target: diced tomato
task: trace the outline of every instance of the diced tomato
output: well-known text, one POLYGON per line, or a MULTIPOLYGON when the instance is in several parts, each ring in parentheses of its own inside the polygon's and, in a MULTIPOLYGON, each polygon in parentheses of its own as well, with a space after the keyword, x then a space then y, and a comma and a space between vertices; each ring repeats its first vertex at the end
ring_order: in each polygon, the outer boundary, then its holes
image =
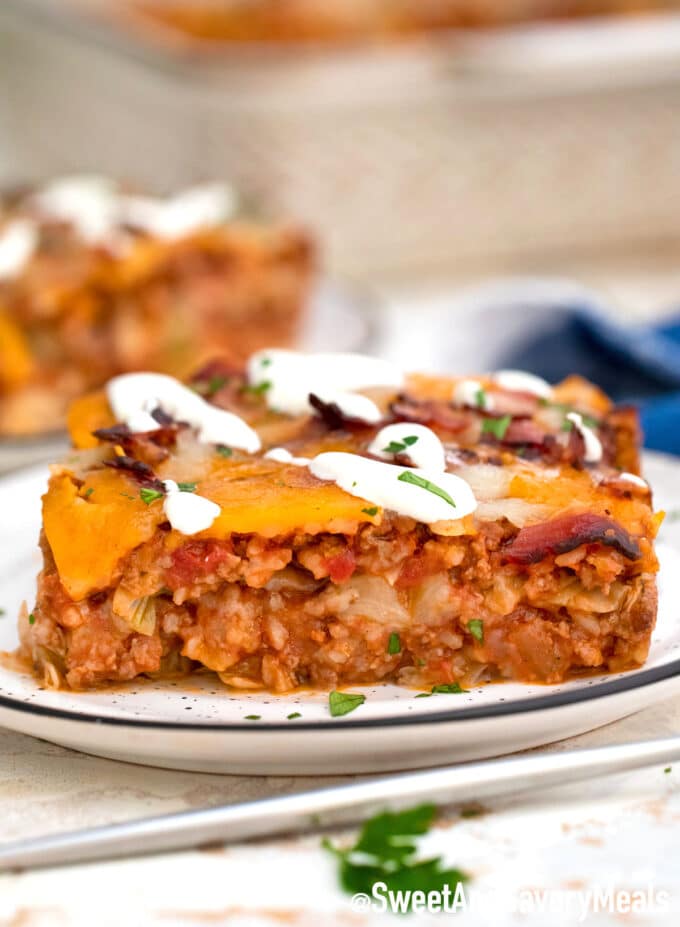
POLYGON ((232 556, 230 546, 219 541, 210 539, 190 541, 175 551, 172 556, 172 565, 166 574, 165 579, 170 588, 176 588, 191 584, 196 581, 215 572, 219 565, 232 556))
POLYGON ((349 579, 353 574, 356 568, 356 561, 354 555, 350 550, 346 549, 340 553, 326 559, 326 565, 331 580, 336 583, 340 583, 349 579))
POLYGON ((400 588, 407 588, 418 585, 427 577, 441 570, 442 568, 441 560, 437 557, 430 556, 426 553, 421 553, 406 560, 401 569, 395 585, 400 588))

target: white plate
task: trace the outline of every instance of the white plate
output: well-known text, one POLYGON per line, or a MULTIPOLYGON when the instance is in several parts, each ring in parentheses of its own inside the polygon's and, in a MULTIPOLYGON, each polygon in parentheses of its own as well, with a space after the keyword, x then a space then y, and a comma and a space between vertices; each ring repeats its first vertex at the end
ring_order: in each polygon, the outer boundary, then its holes
MULTIPOLYGON (((43 690, 32 677, 0 667, 0 725, 93 754, 138 763, 198 771, 264 774, 352 773, 412 768, 501 754, 565 738, 621 718, 680 690, 680 622, 676 619, 680 597, 680 522, 671 517, 661 536, 660 610, 648 663, 642 669, 620 675, 591 677, 556 686, 501 684, 477 688, 465 694, 416 698, 415 692, 390 686, 365 687, 366 702, 345 718, 330 718, 324 693, 277 696, 260 693, 237 696, 220 687, 213 678, 197 676, 189 682, 160 683, 142 681, 101 692, 79 693, 43 690), (293 711, 302 714, 300 719, 286 720, 293 711), (261 715, 260 720, 245 720, 247 715, 261 715)), ((22 600, 32 601, 40 558, 35 544, 39 529, 39 497, 47 479, 44 470, 35 469, 0 481, 0 603, 7 613, 0 623, 0 650, 16 648, 15 616, 22 600)), ((656 505, 670 511, 680 508, 680 462, 649 454, 646 470, 656 489, 656 505)))

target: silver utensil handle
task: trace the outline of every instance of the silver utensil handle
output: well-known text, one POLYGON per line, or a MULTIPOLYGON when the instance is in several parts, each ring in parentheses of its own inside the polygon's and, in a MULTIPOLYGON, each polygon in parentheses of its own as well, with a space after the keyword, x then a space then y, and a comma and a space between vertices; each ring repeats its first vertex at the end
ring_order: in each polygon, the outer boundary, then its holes
POLYGON ((442 805, 543 788, 633 769, 680 760, 680 736, 664 739, 583 750, 500 759, 385 777, 285 796, 168 815, 34 839, 0 846, 0 870, 51 866, 177 850, 218 843, 222 844, 352 824, 379 810, 396 809, 426 801, 442 805))

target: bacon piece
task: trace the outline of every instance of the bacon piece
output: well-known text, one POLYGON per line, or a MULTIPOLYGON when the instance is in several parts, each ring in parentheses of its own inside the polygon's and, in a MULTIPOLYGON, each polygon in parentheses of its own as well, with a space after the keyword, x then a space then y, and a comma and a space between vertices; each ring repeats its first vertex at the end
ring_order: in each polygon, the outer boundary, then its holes
POLYGON ((486 393, 493 404, 493 410, 496 415, 504 415, 508 414, 520 417, 530 417, 534 415, 539 404, 539 398, 532 394, 528 393, 513 391, 495 389, 486 393))
POLYGON ((116 444, 121 444, 131 436, 131 432, 128 426, 123 423, 118 423, 110 427, 97 429, 91 433, 99 440, 116 444))
POLYGON ((162 481, 157 478, 151 467, 147 464, 140 460, 136 460, 126 455, 117 455, 114 459, 105 461, 105 465, 125 472, 145 487, 151 488, 164 493, 165 491, 162 481))
MULTIPOLYGON (((132 433, 126 424, 117 424, 108 428, 97 429, 92 434, 100 440, 119 445, 123 448, 126 456, 143 462, 151 466, 157 465, 169 456, 168 448, 172 448, 176 444, 178 431, 187 427, 184 423, 174 423, 170 418, 168 424, 159 424, 158 428, 152 431, 136 433, 132 433)), ((156 410, 153 414, 155 419, 160 410, 156 410)))
POLYGON ((390 411, 393 418, 397 421, 415 422, 428 426, 436 426, 447 431, 458 433, 466 430, 475 421, 475 415, 471 411, 460 409, 455 409, 446 402, 435 400, 418 400, 405 396, 401 396, 391 404, 390 411))
POLYGON ((549 555, 558 555, 570 551, 583 544, 603 544, 614 548, 630 561, 641 558, 641 551, 636 541, 613 519, 593 513, 576 514, 560 516, 544 523, 522 528, 514 539, 503 551, 504 560, 520 564, 531 564, 539 562, 549 555))
POLYGON ((529 418, 514 418, 509 425, 502 439, 502 444, 519 445, 526 445, 543 446, 545 443, 546 434, 544 430, 529 418))
POLYGON ((359 428, 374 427, 362 419, 346 415, 337 403, 331 402, 325 402, 316 395, 310 392, 308 399, 309 403, 313 407, 329 429, 334 430, 342 430, 340 429, 352 430, 359 428))

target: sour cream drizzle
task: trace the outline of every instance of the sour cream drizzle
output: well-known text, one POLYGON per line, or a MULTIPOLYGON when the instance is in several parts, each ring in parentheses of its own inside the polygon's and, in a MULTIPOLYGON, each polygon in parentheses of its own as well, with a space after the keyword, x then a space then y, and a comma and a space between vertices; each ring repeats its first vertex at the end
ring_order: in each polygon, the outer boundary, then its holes
POLYGON ((457 383, 454 388, 452 397, 454 404, 474 408, 482 409, 486 411, 492 411, 494 406, 492 398, 479 381, 470 379, 465 379, 457 383))
POLYGON ((205 184, 184 191, 168 199, 129 196, 119 198, 119 208, 122 219, 131 225, 142 229, 159 238, 171 240, 188 235, 202 228, 217 225, 223 222, 233 213, 235 208, 234 195, 230 188, 221 184, 205 184))
POLYGON ((311 462, 311 458, 293 456, 286 448, 280 447, 276 447, 269 450, 263 455, 265 459, 273 460, 282 463, 289 463, 296 466, 306 466, 311 462))
POLYGON ((381 411, 371 399, 358 393, 345 392, 334 390, 322 390, 314 393, 324 402, 336 405, 345 417, 360 420, 370 424, 377 424, 383 417, 381 411))
POLYGON ((500 387, 509 391, 528 393, 541 398, 550 399, 553 394, 553 389, 547 381, 535 375, 519 370, 499 370, 490 375, 491 380, 500 387))
POLYGON ((221 512, 220 506, 208 499, 195 493, 180 491, 178 484, 171 480, 164 480, 163 485, 166 493, 163 504, 163 510, 173 529, 185 535, 192 535, 209 528, 221 512))
POLYGON ((622 472, 617 475, 617 479, 629 482, 634 485, 644 489, 649 489, 649 485, 641 476, 627 472, 622 472))
POLYGON ((596 463, 602 460, 603 452, 602 445, 598 437, 592 429, 584 423, 582 416, 576 412, 571 412, 566 415, 566 419, 570 421, 578 431, 583 439, 585 448, 584 460, 589 463, 596 463))
POLYGON ((369 453, 388 461, 393 461, 396 454, 407 454, 415 467, 441 472, 446 471, 445 453, 444 448, 438 436, 429 428, 423 425, 414 423, 399 423, 386 426, 379 431, 368 448, 369 453), (387 450, 390 446, 394 450, 387 450))
POLYGON ((105 176, 83 175, 61 178, 47 185, 32 196, 30 202, 38 212, 46 216, 73 224, 83 239, 92 244, 120 244, 122 227, 128 225, 142 230, 161 239, 172 240, 191 234, 202 228, 220 224, 233 215, 235 208, 235 197, 230 187, 222 184, 205 184, 188 189, 168 198, 144 197, 128 195, 120 192, 115 183, 105 176))
POLYGON ((309 465, 310 472, 319 479, 332 481, 349 494, 369 501, 381 507, 390 509, 424 523, 430 524, 463 518, 475 511, 477 503, 469 485, 458 476, 435 469, 409 468, 373 460, 355 454, 340 452, 330 452, 318 455, 309 465), (409 479, 418 481, 420 486, 399 478, 408 473, 409 479), (448 495, 454 504, 437 494, 436 488, 448 495))
POLYGON ((262 447, 259 436, 248 424, 235 414, 212 406, 197 394, 172 377, 154 373, 133 373, 119 376, 111 380, 107 386, 107 394, 110 406, 117 419, 124 422, 134 432, 151 430, 147 427, 152 420, 155 428, 159 427, 151 417, 150 411, 158 407, 175 420, 187 423, 198 430, 198 441, 234 447, 254 454, 262 447))
POLYGON ((9 222, 0 232, 0 279, 10 279, 19 275, 33 256, 38 244, 38 231, 35 224, 28 220, 19 219, 9 222))
POLYGON ((374 423, 381 417, 376 405, 366 397, 356 397, 356 391, 376 387, 400 387, 405 380, 402 371, 387 361, 363 355, 344 353, 322 353, 308 354, 282 349, 271 349, 258 352, 251 357, 248 366, 248 381, 254 386, 267 386, 264 393, 269 408, 291 415, 305 414, 312 410, 307 399, 312 392, 323 400, 336 402, 346 414, 374 423))
POLYGON ((116 185, 108 178, 96 175, 77 175, 58 179, 48 184, 31 197, 31 204, 41 213, 48 217, 61 221, 71 223, 85 240, 93 244, 101 242, 111 236, 117 225, 118 215, 116 185))

